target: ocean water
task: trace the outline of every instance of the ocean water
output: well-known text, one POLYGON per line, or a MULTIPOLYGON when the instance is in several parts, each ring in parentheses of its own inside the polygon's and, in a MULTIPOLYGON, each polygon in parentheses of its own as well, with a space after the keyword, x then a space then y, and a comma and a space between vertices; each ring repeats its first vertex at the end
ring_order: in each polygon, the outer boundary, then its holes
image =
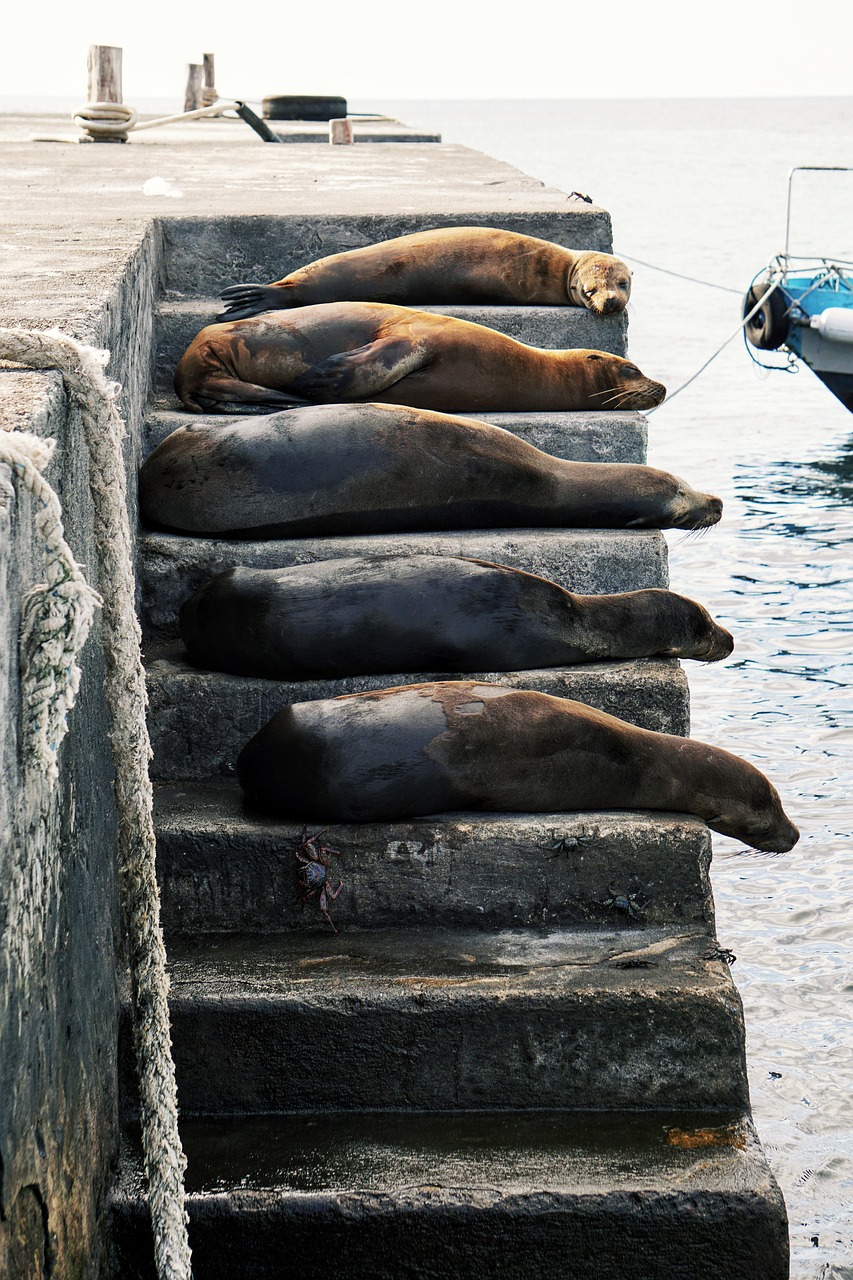
MULTIPOLYGON (((650 416, 650 461, 725 499, 724 522, 704 535, 668 535, 672 587, 702 600, 736 637, 736 653, 723 664, 689 667, 694 735, 749 757, 773 779, 802 835, 798 847, 786 855, 757 854, 715 835, 713 878, 720 941, 738 956, 733 974, 745 1004, 752 1103, 766 1152, 789 1205, 794 1280, 853 1278, 853 983, 850 942, 853 919, 853 568, 853 418, 809 371, 765 373, 755 366, 736 337, 697 380, 650 416)), ((784 246, 788 170, 796 164, 853 165, 853 98, 797 101, 479 102, 390 104, 404 120, 441 128, 445 139, 482 149, 564 190, 588 193, 612 213, 616 252, 709 283, 696 285, 635 262, 629 338, 632 359, 674 391, 738 328, 742 294, 756 273, 784 246)), ((853 257, 853 173, 795 177, 791 250, 853 257)))

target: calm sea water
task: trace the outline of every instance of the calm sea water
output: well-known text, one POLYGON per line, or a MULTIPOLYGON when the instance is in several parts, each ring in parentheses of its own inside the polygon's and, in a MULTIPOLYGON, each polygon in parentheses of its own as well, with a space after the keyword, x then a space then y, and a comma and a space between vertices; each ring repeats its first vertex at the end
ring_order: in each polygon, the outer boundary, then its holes
MULTIPOLYGON (((719 937, 738 957, 734 974, 746 1008, 751 1089, 756 1122, 789 1207, 793 1280, 853 1280, 853 1048, 850 932, 853 894, 853 737, 851 567, 853 548, 853 419, 809 372, 765 374, 757 370, 736 338, 697 381, 650 416, 650 461, 724 497, 724 523, 701 538, 670 537, 671 586, 702 600, 735 635, 738 649, 727 663, 690 669, 694 735, 743 754, 771 775, 803 837, 786 856, 757 855, 716 836, 713 874, 719 937)), ((673 391, 689 378, 738 326, 742 290, 784 242, 787 171, 796 164, 853 164, 852 98, 801 101, 352 103, 353 110, 388 109, 413 124, 438 127, 446 139, 485 150, 566 191, 585 191, 612 212, 616 252, 732 290, 689 283, 636 263, 630 317, 631 357, 673 391)), ((798 179, 792 248, 853 258, 853 174, 798 179)), ((37 105, 2 101, 4 111, 37 105)))
MULTIPOLYGON (((737 338, 694 384, 650 416, 650 461, 725 499, 724 523, 703 537, 669 536, 672 587, 701 599, 736 636, 737 650, 725 664, 690 668, 694 735, 741 753, 771 775, 803 837, 786 856, 756 854, 715 836, 714 887, 720 940, 739 957, 733 973, 745 1002, 752 1105, 764 1145, 789 1207, 795 1280, 853 1277, 853 1049, 851 975, 853 677, 853 419, 810 372, 763 374, 752 363, 737 338)), ((687 380, 738 325, 742 290, 784 242, 787 171, 796 164, 853 164, 853 99, 787 101, 395 103, 404 120, 440 127, 445 138, 485 150, 566 191, 585 191, 613 213, 615 251, 737 291, 732 293, 679 280, 635 263, 630 322, 630 352, 642 369, 674 390, 687 380)), ((792 248, 853 257, 853 174, 797 178, 792 248)))

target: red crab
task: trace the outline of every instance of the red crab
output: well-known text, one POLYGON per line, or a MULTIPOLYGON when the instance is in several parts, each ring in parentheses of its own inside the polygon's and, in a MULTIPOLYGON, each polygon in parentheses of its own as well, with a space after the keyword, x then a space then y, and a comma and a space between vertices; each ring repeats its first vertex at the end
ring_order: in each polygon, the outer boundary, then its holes
POLYGON ((328 829, 324 829, 309 837, 306 825, 303 830, 300 842, 294 852, 299 864, 298 869, 301 902, 304 906, 310 898, 319 894, 319 909, 334 931, 338 932, 329 913, 329 902, 336 899, 344 887, 343 880, 334 890, 328 876, 328 865, 329 855, 339 856, 339 851, 323 843, 317 843, 328 829))

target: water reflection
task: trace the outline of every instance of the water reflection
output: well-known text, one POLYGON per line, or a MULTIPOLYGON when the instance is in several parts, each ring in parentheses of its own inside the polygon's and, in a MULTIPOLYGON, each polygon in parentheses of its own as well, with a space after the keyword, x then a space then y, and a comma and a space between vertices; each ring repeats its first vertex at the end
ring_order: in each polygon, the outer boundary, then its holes
MULTIPOLYGON (((853 548, 853 418, 810 371, 796 377, 764 374, 733 341, 696 382, 649 417, 650 462, 724 498, 724 521, 702 540, 669 537, 672 587, 701 599, 736 637, 735 655, 723 664, 690 666, 693 733, 749 757, 772 777, 803 837, 793 852, 775 857, 753 853, 715 836, 713 880, 720 940, 739 957, 733 974, 744 1001, 753 1110, 762 1140, 789 1207, 794 1280, 824 1280, 853 1273, 853 1059, 849 904, 853 901, 853 832, 850 567, 853 548)), ((625 102, 447 104, 402 115, 442 127, 447 140, 476 145, 567 191, 587 190, 612 213, 617 252, 731 287, 744 286, 783 242, 788 167, 818 157, 823 164, 847 164, 853 99, 779 103, 625 102), (654 199, 638 199, 652 174, 654 199), (749 200, 731 200, 741 190, 749 175, 749 200), (566 137, 584 138, 584 147, 565 148, 566 137)), ((665 276, 636 264, 630 311, 630 355, 673 390, 685 382, 735 328, 741 298, 665 276)), ((817 176, 798 202, 794 238, 820 238, 822 251, 849 241, 853 175, 842 175, 843 189, 817 176)))

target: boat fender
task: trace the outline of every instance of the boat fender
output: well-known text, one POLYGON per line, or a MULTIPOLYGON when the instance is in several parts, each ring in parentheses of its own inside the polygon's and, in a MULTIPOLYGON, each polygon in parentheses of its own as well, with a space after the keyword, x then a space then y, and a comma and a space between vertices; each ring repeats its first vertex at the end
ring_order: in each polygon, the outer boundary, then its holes
POLYGON ((829 341, 848 344, 853 343, 853 309, 838 307, 826 308, 820 313, 811 317, 809 328, 817 331, 821 338, 829 341))
MULTIPOLYGON (((792 304, 791 299, 785 290, 779 287, 770 294, 767 300, 744 326, 747 339, 755 347, 762 350, 776 350, 786 341, 789 330, 789 310, 792 304)), ((771 286, 769 277, 754 283, 747 292, 744 300, 743 315, 744 319, 767 294, 771 286)))

